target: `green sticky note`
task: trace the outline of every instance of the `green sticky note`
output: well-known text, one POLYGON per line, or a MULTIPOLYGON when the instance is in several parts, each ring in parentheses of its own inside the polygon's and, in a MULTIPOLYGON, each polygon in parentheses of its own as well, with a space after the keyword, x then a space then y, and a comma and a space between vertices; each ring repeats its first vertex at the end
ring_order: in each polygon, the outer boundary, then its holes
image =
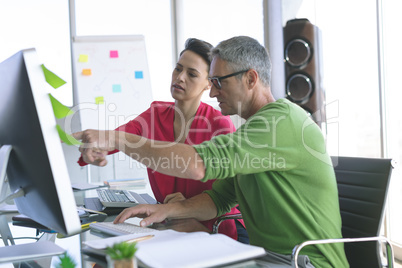
POLYGON ((60 138, 65 144, 70 145, 81 145, 82 143, 74 138, 74 137, 68 134, 58 125, 56 125, 57 130, 60 138))
POLYGON ((52 72, 50 71, 42 64, 41 66, 45 76, 46 81, 55 89, 65 84, 66 82, 60 78, 52 72))
POLYGON ((102 104, 104 104, 104 97, 102 96, 97 97, 95 99, 95 103, 99 105, 102 104))
POLYGON ((55 98, 50 94, 49 94, 55 117, 59 119, 63 118, 74 113, 72 111, 61 103, 55 98))

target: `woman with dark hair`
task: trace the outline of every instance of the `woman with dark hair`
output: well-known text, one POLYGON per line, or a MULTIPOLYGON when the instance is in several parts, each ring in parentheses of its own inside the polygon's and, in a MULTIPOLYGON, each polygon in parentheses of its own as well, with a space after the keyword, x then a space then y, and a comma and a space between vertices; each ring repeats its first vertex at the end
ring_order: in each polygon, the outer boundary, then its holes
MULTIPOLYGON (((217 135, 234 132, 235 128, 230 118, 222 115, 219 111, 201 101, 202 94, 211 87, 208 79, 210 64, 210 53, 212 46, 207 42, 193 38, 186 40, 185 46, 173 71, 170 89, 174 102, 166 102, 156 101, 152 103, 150 108, 128 123, 117 128, 116 130, 126 132, 161 141, 168 141, 174 143, 199 144, 217 135)), ((148 168, 148 174, 151 187, 157 201, 162 203, 175 202, 192 197, 212 188, 213 181, 202 182, 169 176, 154 171, 148 168)), ((236 228, 244 228, 242 220, 236 224, 234 220, 226 220, 220 226, 219 231, 235 239, 238 239, 236 228)), ((106 165, 107 161, 103 157, 92 162, 81 157, 79 161, 80 165, 92 164, 100 166, 106 165)), ((170 165, 185 165, 185 159, 165 159, 163 164, 170 165)), ((202 223, 211 230, 215 219, 202 223)), ((234 208, 227 214, 239 213, 238 209, 234 208)))

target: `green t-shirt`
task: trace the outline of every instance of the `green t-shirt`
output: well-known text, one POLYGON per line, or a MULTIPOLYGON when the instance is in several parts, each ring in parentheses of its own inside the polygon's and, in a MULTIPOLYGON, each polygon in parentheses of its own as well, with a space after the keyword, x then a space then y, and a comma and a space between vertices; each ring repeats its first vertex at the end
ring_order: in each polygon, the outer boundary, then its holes
MULTIPOLYGON (((330 158, 326 151, 325 141, 319 127, 309 118, 304 110, 287 100, 280 99, 263 107, 251 117, 234 133, 216 136, 211 140, 194 147, 203 160, 206 167, 204 181, 217 178, 212 190, 206 191, 216 204, 219 216, 229 211, 231 207, 239 203, 250 240, 250 244, 261 246, 270 251, 290 255, 295 245, 307 240, 334 238, 341 238, 341 222, 335 175, 330 158)), ((307 255, 315 267, 348 267, 343 244, 308 246, 300 253, 307 255)))

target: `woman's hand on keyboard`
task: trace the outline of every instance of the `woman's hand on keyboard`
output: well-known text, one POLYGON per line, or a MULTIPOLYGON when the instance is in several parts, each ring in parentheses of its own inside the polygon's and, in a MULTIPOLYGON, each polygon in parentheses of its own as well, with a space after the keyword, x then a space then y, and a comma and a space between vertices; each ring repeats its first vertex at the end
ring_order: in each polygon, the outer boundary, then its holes
POLYGON ((159 204, 157 205, 139 205, 125 209, 115 218, 114 223, 122 223, 129 218, 134 217, 142 218, 144 219, 140 222, 140 226, 145 227, 154 223, 158 223, 164 221, 168 216, 168 205, 159 204))

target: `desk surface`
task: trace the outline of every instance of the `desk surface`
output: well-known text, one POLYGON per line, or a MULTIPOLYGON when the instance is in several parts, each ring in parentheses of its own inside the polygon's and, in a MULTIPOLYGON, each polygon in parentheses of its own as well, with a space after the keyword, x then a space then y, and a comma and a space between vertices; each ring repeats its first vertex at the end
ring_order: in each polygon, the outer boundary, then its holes
MULTIPOLYGON (((80 234, 65 238, 57 238, 55 234, 51 235, 47 234, 47 239, 53 241, 58 245, 67 250, 67 253, 75 259, 77 263, 77 267, 93 267, 95 263, 93 258, 89 258, 81 254, 82 242, 101 238, 88 230, 81 232, 80 234)), ((170 229, 181 232, 194 232, 198 231, 209 232, 209 230, 201 223, 194 219, 176 219, 174 220, 170 220, 164 223, 160 223, 154 224, 153 228, 160 230, 170 229)), ((39 264, 42 267, 54 267, 59 261, 58 256, 52 257, 42 258, 29 263, 34 267, 39 264)), ((75 192, 76 200, 78 206, 82 205, 85 197, 91 197, 96 196, 96 193, 89 191, 82 191, 78 192, 75 192)), ((27 229, 34 237, 36 230, 32 228, 26 228, 14 226, 10 222, 10 228, 14 237, 21 236, 20 229, 27 229)), ((141 219, 137 218, 127 219, 128 222, 138 224, 141 219)), ((10 262, 5 264, 0 264, 0 268, 11 267, 15 267, 10 262)), ((7 213, 7 218, 11 222, 11 217, 16 214, 7 213)), ((104 221, 112 221, 116 216, 110 216, 104 221)), ((101 262, 97 265, 101 267, 106 264, 101 262)), ((32 239, 29 243, 35 242, 32 239)), ((22 243, 16 242, 17 245, 22 243)))

